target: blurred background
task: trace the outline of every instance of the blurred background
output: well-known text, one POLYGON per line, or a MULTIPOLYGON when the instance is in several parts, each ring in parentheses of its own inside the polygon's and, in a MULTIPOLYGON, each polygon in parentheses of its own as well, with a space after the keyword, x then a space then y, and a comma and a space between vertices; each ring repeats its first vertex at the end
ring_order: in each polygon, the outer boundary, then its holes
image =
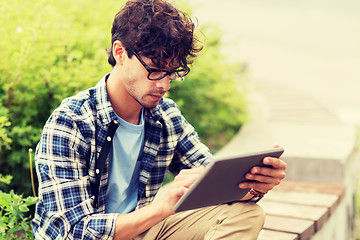
MULTIPOLYGON (((355 217, 355 209, 359 209, 358 192, 360 104, 360 2, 356 0, 271 1, 257 0, 180 0, 174 2, 197 19, 199 25, 197 30, 204 47, 185 82, 174 82, 168 96, 175 100, 188 120, 193 124, 202 139, 214 153, 221 154, 228 150, 246 152, 270 147, 274 143, 278 143, 286 149, 284 157, 288 164, 288 179, 345 184, 347 189, 344 203, 350 224, 355 217)), ((125 1, 67 0, 59 1, 41 0, 33 1, 5 0, 0 3, 0 199, 0 238, 10 239, 19 231, 25 232, 21 237, 30 238, 29 225, 36 201, 37 181, 35 176, 33 192, 29 169, 34 169, 33 158, 36 145, 40 137, 42 127, 51 113, 60 103, 62 99, 94 85, 107 72, 112 70, 107 62, 106 48, 110 48, 110 29, 113 18, 125 1)))
POLYGON ((360 123, 360 2, 356 0, 346 0, 342 1, 328 0, 305 1, 301 0, 286 1, 282 0, 269 1, 261 0, 225 0, 221 1, 211 0, 194 0, 190 2, 194 7, 194 16, 198 17, 200 24, 209 23, 217 24, 221 28, 224 45, 224 51, 229 58, 239 58, 246 62, 251 71, 251 80, 258 83, 283 87, 297 91, 313 99, 332 111, 342 120, 349 123, 360 123))
MULTIPOLYGON (((223 44, 222 52, 230 59, 241 59, 245 64, 248 74, 246 80, 248 90, 250 121, 224 150, 223 152, 256 150, 277 143, 285 148, 284 160, 288 163, 287 179, 295 180, 344 184, 346 191, 342 207, 346 231, 337 238, 330 239, 360 239, 358 218, 355 212, 359 212, 359 189, 360 143, 359 139, 360 111, 360 2, 355 0, 336 1, 321 0, 311 1, 295 0, 291 1, 279 0, 270 1, 260 0, 192 0, 195 15, 201 24, 217 24, 221 32, 223 44), (352 231, 356 232, 352 237, 352 231)), ((335 232, 340 232, 340 224, 333 226, 335 232)))

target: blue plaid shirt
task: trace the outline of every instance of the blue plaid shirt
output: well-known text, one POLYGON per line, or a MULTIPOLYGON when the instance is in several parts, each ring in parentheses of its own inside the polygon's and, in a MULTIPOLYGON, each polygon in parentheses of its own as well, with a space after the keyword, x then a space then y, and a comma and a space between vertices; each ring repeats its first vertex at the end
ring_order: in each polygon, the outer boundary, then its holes
MULTIPOLYGON (((108 179, 108 158, 101 176, 98 208, 94 207, 94 196, 92 189, 96 176, 95 164, 104 143, 109 125, 117 119, 109 99, 106 88, 107 74, 96 86, 64 100, 60 106, 53 113, 45 124, 40 141, 36 150, 36 168, 39 181, 39 200, 36 206, 35 216, 32 222, 34 239, 62 239, 66 236, 70 239, 112 239, 115 228, 115 221, 118 214, 113 213, 105 214, 105 196, 108 179)), ((145 141, 139 183, 137 209, 146 206, 152 202, 162 183, 167 169, 176 174, 182 169, 198 167, 207 164, 212 155, 207 147, 201 143, 193 127, 187 122, 174 102, 165 98, 160 101, 157 107, 145 110, 145 141)))

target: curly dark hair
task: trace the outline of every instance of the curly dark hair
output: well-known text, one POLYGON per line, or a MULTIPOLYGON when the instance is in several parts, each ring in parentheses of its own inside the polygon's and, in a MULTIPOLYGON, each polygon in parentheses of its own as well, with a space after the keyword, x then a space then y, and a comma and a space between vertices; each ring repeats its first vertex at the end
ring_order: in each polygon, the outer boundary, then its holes
MULTIPOLYGON (((195 25, 187 14, 179 10, 165 0, 129 0, 120 11, 115 16, 111 32, 112 34, 112 45, 117 40, 121 41, 125 48, 129 57, 133 55, 131 50, 135 51, 142 56, 149 57, 158 68, 164 69, 168 63, 172 66, 176 66, 180 69, 185 70, 186 74, 190 71, 189 65, 194 61, 191 59, 196 57, 198 52, 202 50, 202 46, 197 46, 199 42, 194 33, 195 25)), ((116 62, 113 56, 112 49, 109 52, 108 63, 115 67, 116 62)))

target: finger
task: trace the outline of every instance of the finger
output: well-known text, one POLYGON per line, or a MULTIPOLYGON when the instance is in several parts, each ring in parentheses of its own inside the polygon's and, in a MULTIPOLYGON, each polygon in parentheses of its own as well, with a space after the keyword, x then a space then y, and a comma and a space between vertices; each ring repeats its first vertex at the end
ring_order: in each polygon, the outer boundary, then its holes
POLYGON ((195 171, 193 172, 181 172, 176 176, 175 176, 174 180, 179 180, 191 178, 197 178, 202 174, 199 172, 195 172, 195 171))
POLYGON ((170 214, 174 214, 173 209, 173 208, 175 205, 179 200, 185 193, 187 190, 187 188, 183 187, 181 188, 172 188, 169 192, 166 198, 163 198, 163 201, 162 206, 170 210, 170 214))
POLYGON ((267 184, 276 185, 280 184, 280 183, 283 178, 279 177, 279 178, 271 176, 260 175, 246 174, 246 179, 253 181, 260 182, 258 183, 263 183, 267 184))
POLYGON ((198 178, 198 177, 202 174, 196 171, 194 171, 185 173, 184 172, 180 174, 180 173, 174 178, 173 185, 175 187, 184 187, 189 188, 198 178))
MULTIPOLYGON (((251 169, 250 173, 247 174, 246 177, 249 176, 253 177, 254 176, 265 176, 281 180, 285 178, 286 176, 285 170, 281 169, 270 168, 266 167, 253 167, 255 168, 251 169)), ((252 180, 258 180, 256 179, 249 179, 252 180)), ((277 183, 277 180, 276 181, 277 183)))
POLYGON ((178 188, 183 187, 188 188, 195 182, 197 178, 195 177, 189 177, 187 178, 181 179, 179 180, 175 179, 173 183, 173 186, 174 188, 178 188))
POLYGON ((256 166, 251 169, 250 173, 254 175, 256 174, 260 174, 263 175, 276 177, 278 174, 279 173, 283 171, 282 169, 279 169, 267 167, 262 167, 256 166))
POLYGON ((244 182, 239 184, 239 188, 244 189, 254 189, 258 191, 263 193, 267 193, 268 191, 272 190, 275 185, 271 184, 262 183, 258 182, 244 182))
POLYGON ((193 174, 197 175, 201 174, 204 170, 204 167, 199 167, 201 168, 185 169, 181 170, 177 176, 180 178, 181 177, 186 177, 188 175, 193 175, 193 174))
POLYGON ((286 168, 286 163, 280 159, 278 158, 269 157, 265 157, 263 160, 263 162, 266 166, 267 165, 271 166, 276 169, 280 169, 285 170, 286 168))
POLYGON ((204 170, 204 168, 196 168, 192 169, 185 169, 181 170, 177 176, 175 176, 175 180, 178 180, 190 178, 197 178, 201 175, 204 170))
POLYGON ((194 173, 201 173, 203 172, 205 168, 203 167, 197 167, 199 168, 184 169, 180 171, 180 173, 184 173, 188 174, 189 172, 189 174, 194 173))
POLYGON ((183 187, 178 187, 180 188, 175 188, 171 189, 170 194, 174 197, 176 202, 184 195, 187 190, 187 188, 183 187))

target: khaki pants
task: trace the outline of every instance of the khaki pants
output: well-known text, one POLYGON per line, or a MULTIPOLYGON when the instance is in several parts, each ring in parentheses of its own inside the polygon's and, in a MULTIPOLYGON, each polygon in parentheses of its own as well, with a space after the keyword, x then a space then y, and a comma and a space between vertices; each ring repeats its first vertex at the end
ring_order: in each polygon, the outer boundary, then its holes
POLYGON ((194 210, 187 211, 178 213, 169 217, 133 239, 136 240, 161 240, 165 239, 174 240, 211 240, 220 239, 233 240, 256 240, 260 231, 263 227, 265 216, 261 207, 254 203, 234 203, 230 205, 226 204, 194 210))

